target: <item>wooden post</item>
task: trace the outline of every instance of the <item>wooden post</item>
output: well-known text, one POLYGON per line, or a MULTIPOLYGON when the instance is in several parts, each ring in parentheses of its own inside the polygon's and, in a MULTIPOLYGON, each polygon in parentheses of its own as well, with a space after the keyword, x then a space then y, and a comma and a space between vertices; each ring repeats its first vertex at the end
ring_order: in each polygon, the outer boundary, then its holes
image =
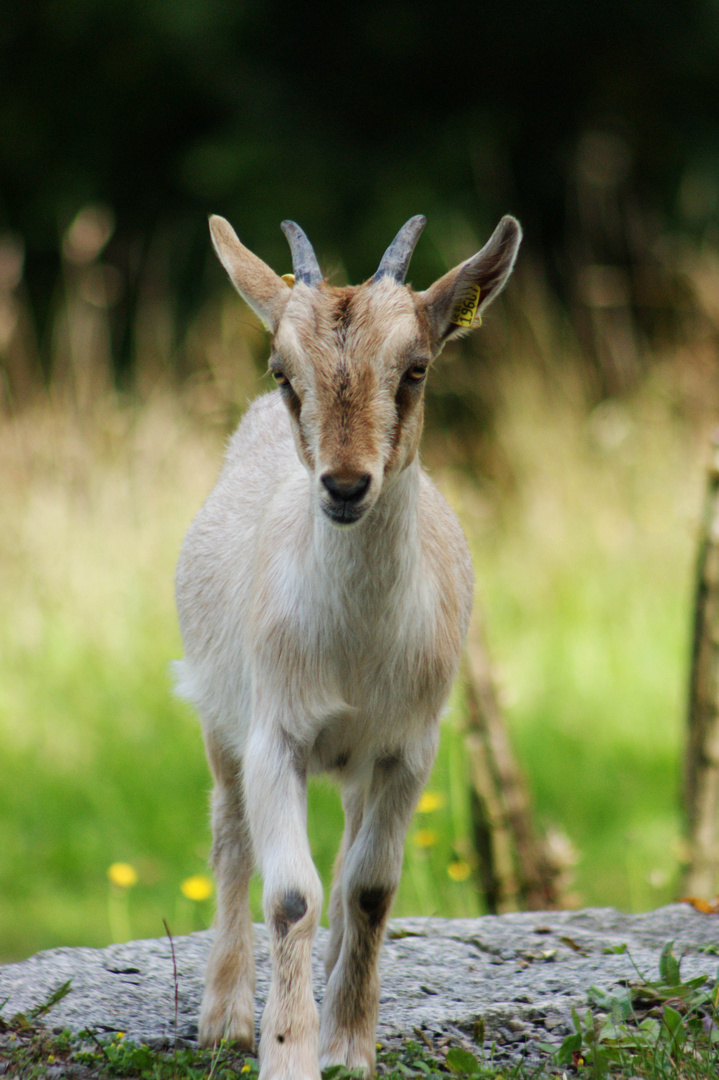
POLYGON ((713 438, 705 507, 698 561, 691 668, 684 792, 689 844, 689 863, 682 886, 686 894, 705 899, 714 898, 719 892, 719 430, 713 438))
POLYGON ((559 867, 555 866, 537 837, 533 826, 530 797, 523 777, 514 759, 480 627, 475 618, 471 627, 464 660, 464 673, 468 718, 465 738, 470 762, 471 786, 471 805, 475 848, 479 857, 479 883, 490 911, 496 913, 517 910, 555 909, 560 906, 558 885, 559 867))

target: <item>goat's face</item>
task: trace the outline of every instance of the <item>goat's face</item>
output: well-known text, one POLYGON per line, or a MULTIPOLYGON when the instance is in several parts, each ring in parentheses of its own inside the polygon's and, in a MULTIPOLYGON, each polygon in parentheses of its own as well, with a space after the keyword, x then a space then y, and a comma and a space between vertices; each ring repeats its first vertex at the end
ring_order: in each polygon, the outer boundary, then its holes
POLYGON ((274 333, 270 369, 287 404, 299 457, 310 474, 315 499, 324 514, 340 528, 356 524, 375 503, 383 489, 416 458, 422 428, 424 384, 428 367, 448 339, 482 322, 478 315, 501 290, 511 271, 522 234, 515 219, 506 216, 481 251, 442 277, 424 293, 415 293, 403 283, 411 253, 425 221, 420 216, 410 219, 387 250, 373 279, 358 287, 334 288, 325 283, 308 239, 295 223, 283 223, 292 251, 296 282, 293 289, 241 243, 225 219, 213 217, 210 223, 215 248, 235 287, 274 333))
POLYGON ((309 471, 318 506, 334 524, 345 526, 357 523, 375 502, 384 486, 415 458, 422 428, 424 383, 433 354, 430 327, 413 292, 387 277, 373 284, 337 289, 323 284, 313 289, 299 282, 289 296, 273 340, 270 369, 280 388, 290 415, 298 454, 309 471))

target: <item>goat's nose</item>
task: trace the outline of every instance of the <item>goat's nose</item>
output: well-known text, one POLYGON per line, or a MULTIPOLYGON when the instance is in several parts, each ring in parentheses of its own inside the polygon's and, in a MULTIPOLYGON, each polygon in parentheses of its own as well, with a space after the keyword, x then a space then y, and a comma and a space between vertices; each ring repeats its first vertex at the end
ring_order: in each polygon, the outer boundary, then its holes
POLYGON ((330 473, 326 473, 321 476, 321 481, 328 493, 336 504, 351 504, 358 503, 368 490, 371 480, 371 475, 366 473, 351 479, 339 479, 330 473))

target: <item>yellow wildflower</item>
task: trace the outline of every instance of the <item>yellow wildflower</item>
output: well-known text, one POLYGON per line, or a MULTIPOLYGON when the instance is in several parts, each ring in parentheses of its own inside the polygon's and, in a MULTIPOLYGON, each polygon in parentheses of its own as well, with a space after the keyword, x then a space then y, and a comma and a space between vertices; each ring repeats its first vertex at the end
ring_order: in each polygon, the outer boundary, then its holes
POLYGON ((453 862, 448 865, 447 870, 448 875, 454 882, 462 882, 468 879, 471 871, 469 864, 464 860, 459 859, 453 862))
POLYGON ((250 1064, 246 1063, 241 1067, 240 1072, 242 1073, 246 1073, 251 1071, 251 1067, 250 1064))
POLYGON ((184 880, 181 885, 181 890, 184 896, 189 899, 195 901, 203 901, 208 899, 212 895, 213 889, 213 885, 211 880, 207 875, 199 874, 190 877, 184 880))
POLYGON ((111 865, 107 871, 108 878, 114 885, 122 889, 130 888, 136 884, 138 880, 138 876, 136 870, 131 864, 122 862, 116 862, 111 865))
POLYGON ((421 797, 417 809, 419 813, 429 813, 437 810, 444 806, 445 802, 445 798, 443 794, 433 791, 424 791, 421 797))
POLYGON ((428 848, 434 846, 438 840, 438 835, 436 831, 431 829, 420 829, 415 832, 412 838, 415 845, 421 848, 428 848))

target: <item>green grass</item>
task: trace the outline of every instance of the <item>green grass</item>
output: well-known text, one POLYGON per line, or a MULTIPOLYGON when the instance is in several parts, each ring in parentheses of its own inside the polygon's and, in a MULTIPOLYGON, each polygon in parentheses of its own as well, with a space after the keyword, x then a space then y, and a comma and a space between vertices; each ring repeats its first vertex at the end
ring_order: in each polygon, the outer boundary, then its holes
MULTIPOLYGON (((179 892, 182 880, 205 870, 209 847, 208 776, 197 720, 171 693, 167 663, 181 653, 171 590, 174 565, 184 531, 214 479, 221 454, 221 431, 187 419, 175 401, 159 400, 139 408, 99 403, 91 425, 47 407, 8 421, 0 434, 0 586, 4 615, 0 627, 0 961, 61 944, 105 945, 123 925, 133 936, 160 936, 164 916, 175 934, 209 924, 213 902, 192 903, 179 892), (136 868, 139 882, 124 893, 108 883, 107 868, 118 860, 136 868)), ((678 413, 672 385, 649 386, 633 400, 587 417, 567 399, 558 402, 514 371, 499 425, 499 440, 515 477, 512 491, 500 492, 446 471, 439 478, 462 516, 473 545, 478 585, 516 751, 529 780, 540 824, 566 835, 577 853, 576 902, 642 910, 674 897, 679 869, 681 822, 678 800, 693 563, 703 480, 701 439, 678 413)), ((471 863, 461 693, 456 693, 429 789, 438 794, 436 807, 419 814, 411 830, 396 914, 472 915, 482 910, 471 880, 452 880, 448 867, 471 863)), ((336 792, 320 783, 311 792, 310 829, 317 866, 327 882, 342 825, 336 792)), ((254 883, 253 906, 259 916, 259 884, 254 883)))
POLYGON ((628 910, 644 910, 676 896, 681 852, 680 789, 698 520, 701 514, 706 447, 700 435, 675 417, 668 388, 652 385, 626 403, 607 405, 585 419, 579 410, 551 407, 535 384, 515 389, 514 410, 504 434, 520 480, 503 529, 475 533, 474 555, 486 610, 487 632, 505 693, 508 719, 516 751, 530 780, 541 822, 567 833, 579 856, 576 872, 577 901, 583 904, 609 903, 628 910))

